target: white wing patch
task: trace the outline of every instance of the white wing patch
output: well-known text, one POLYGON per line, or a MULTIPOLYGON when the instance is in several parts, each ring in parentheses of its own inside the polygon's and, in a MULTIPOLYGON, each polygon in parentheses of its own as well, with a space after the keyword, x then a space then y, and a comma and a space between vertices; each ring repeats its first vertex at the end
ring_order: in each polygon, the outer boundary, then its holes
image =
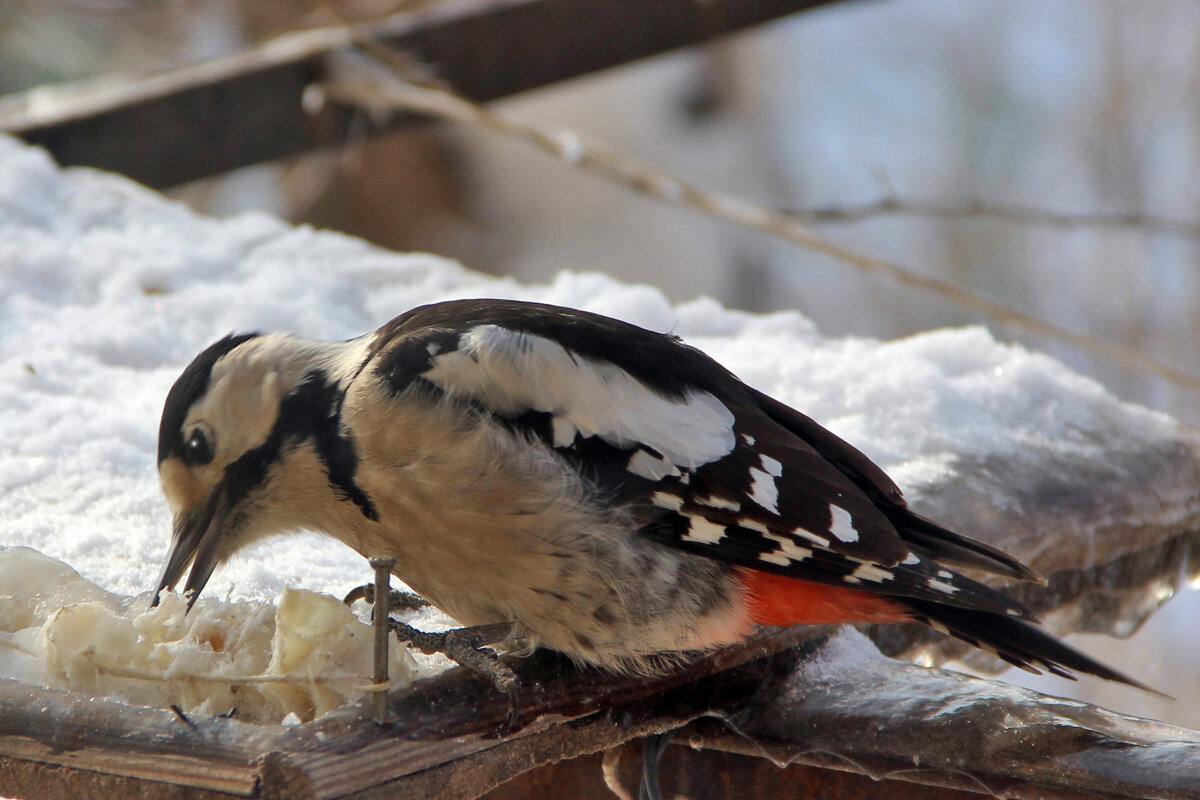
POLYGON ((848 511, 834 504, 830 504, 830 510, 832 521, 829 533, 841 541, 849 543, 858 541, 859 533, 854 527, 851 515, 848 511))
POLYGON ((750 489, 751 498, 761 507, 775 515, 779 515, 778 504, 778 487, 775 479, 782 475, 783 467, 782 463, 775 459, 760 453, 759 458, 762 468, 751 468, 750 473, 752 481, 750 489))
POLYGON ((552 420, 553 447, 563 447, 571 445, 574 441, 577 433, 577 429, 566 417, 554 416, 552 420))
POLYGON ((669 476, 677 476, 681 474, 676 466, 660 456, 654 455, 638 448, 633 454, 627 464, 627 470, 635 474, 653 481, 657 481, 669 476))
POLYGON ((573 430, 585 436, 597 436, 616 447, 629 448, 642 443, 662 454, 671 464, 687 470, 719 459, 734 450, 733 413, 711 393, 692 390, 683 400, 666 399, 614 364, 587 359, 544 337, 490 325, 478 325, 460 336, 458 350, 434 356, 433 366, 423 376, 447 392, 470 396, 502 414, 516 415, 531 410, 552 414, 555 443, 574 441, 573 430))
POLYGON ((823 548, 827 548, 829 544, 828 538, 813 533, 802 527, 797 527, 792 530, 792 534, 798 536, 816 544, 823 548))
POLYGON ((689 520, 689 530, 682 535, 684 540, 708 544, 716 544, 726 536, 725 526, 711 522, 701 517, 691 516, 689 520))
POLYGON ((733 501, 714 494, 695 497, 694 501, 699 504, 712 508, 736 512, 740 511, 741 507, 739 503, 733 501))
POLYGON ((844 578, 845 581, 851 583, 858 583, 865 580, 877 583, 894 578, 894 576, 892 572, 879 566, 867 563, 861 563, 859 567, 854 570, 854 572, 844 578))
POLYGON ((798 546, 793 540, 766 532, 765 537, 777 544, 778 550, 760 553, 758 559, 783 566, 787 566, 804 560, 812 555, 812 550, 798 546))
POLYGON ((676 495, 670 493, 658 491, 651 496, 651 502, 658 507, 676 511, 681 511, 683 504, 683 499, 676 495))

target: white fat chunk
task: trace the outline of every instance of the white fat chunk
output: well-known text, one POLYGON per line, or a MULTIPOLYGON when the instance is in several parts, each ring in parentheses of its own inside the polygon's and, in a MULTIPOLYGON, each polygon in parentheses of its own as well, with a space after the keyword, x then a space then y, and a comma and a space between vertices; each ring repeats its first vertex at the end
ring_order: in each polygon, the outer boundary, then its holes
MULTIPOLYGON (((289 716, 307 721, 361 698, 370 681, 373 659, 372 629, 336 598, 306 590, 284 589, 277 606, 265 601, 224 602, 203 597, 189 614, 183 596, 166 592, 157 607, 149 608, 146 595, 133 598, 105 592, 63 563, 28 548, 0 549, 0 577, 19 573, 37 580, 6 582, 0 598, 0 673, 44 685, 155 707, 177 706, 186 713, 219 714, 237 710, 237 718, 275 723, 289 716)), ((392 639, 388 658, 394 688, 409 684, 417 669, 407 649, 392 639)))

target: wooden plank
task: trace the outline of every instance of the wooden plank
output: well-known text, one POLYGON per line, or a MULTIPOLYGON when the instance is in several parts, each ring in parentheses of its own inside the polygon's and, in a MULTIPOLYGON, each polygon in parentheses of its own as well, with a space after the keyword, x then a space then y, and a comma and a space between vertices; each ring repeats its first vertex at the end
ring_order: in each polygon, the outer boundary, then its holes
MULTIPOLYGON (((818 634, 818 630, 797 628, 763 633, 747 644, 717 651, 674 672, 651 679, 577 671, 567 660, 548 651, 509 661, 524 688, 520 717, 511 723, 509 700, 485 681, 460 669, 417 683, 390 698, 398 723, 382 728, 352 706, 302 726, 257 725, 216 717, 183 718, 169 710, 146 708, 0 679, 0 757, 14 764, 40 764, 88 773, 132 778, 163 788, 165 798, 181 787, 239 796, 334 798, 366 791, 442 765, 454 763, 475 754, 541 733, 556 721, 577 718, 614 705, 635 703, 779 651, 818 634)), ((630 727, 616 743, 638 734, 630 727)), ((9 791, 0 775, 0 796, 9 791)))
MULTIPOLYGON (((911 800, 919 795, 922 800, 981 800, 977 792, 932 786, 915 787, 912 783, 896 780, 877 780, 864 775, 797 764, 782 766, 762 757, 712 750, 696 750, 682 745, 668 747, 659 765, 660 784, 664 797, 684 797, 690 800, 729 800, 733 798, 820 798, 824 800, 911 800)), ((613 800, 614 796, 603 782, 601 756, 589 755, 530 771, 482 796, 482 800, 526 800, 530 798, 566 797, 575 800, 613 800)), ((621 748, 618 772, 622 785, 635 796, 642 764, 641 746, 635 743, 621 748)))
POLYGON ((36 800, 145 800, 236 800, 245 797, 244 793, 229 793, 164 782, 159 782, 95 771, 0 756, 0 797, 36 800))
POLYGON ((258 765, 230 763, 209 755, 188 756, 166 752, 139 752, 132 748, 113 748, 109 742, 97 742, 70 749, 51 748, 33 740, 5 736, 0 746, 9 759, 73 768, 142 780, 202 788, 206 790, 239 796, 251 796, 256 792, 258 765))
MULTIPOLYGON (((773 785, 775 764, 802 764, 814 769, 800 770, 793 780, 830 790, 822 797, 895 796, 964 797, 972 793, 1068 800, 1134 798, 1200 800, 1200 733, 1002 686, 982 679, 886 660, 857 661, 843 672, 822 667, 809 674, 810 655, 794 651, 760 659, 629 704, 534 731, 429 768, 343 795, 332 782, 313 797, 365 800, 402 797, 414 800, 462 800, 479 796, 535 768, 618 746, 638 736, 685 726, 676 734, 679 747, 770 758, 757 768, 744 763, 747 791, 726 796, 760 796, 749 787, 773 785), (877 794, 869 790, 875 780, 888 781, 877 794), (872 781, 852 779, 841 772, 865 776, 872 781)), ((687 789, 687 785, 665 785, 666 797, 687 789)))
POLYGON ((386 43, 427 68, 431 74, 473 100, 486 102, 728 34, 835 0, 462 0, 454 0, 357 28, 323 29, 290 35, 243 53, 113 85, 39 90, 0 103, 0 129, 47 148, 62 165, 85 165, 121 173, 147 185, 162 188, 318 148, 344 144, 353 124, 372 136, 414 122, 411 116, 397 115, 385 121, 371 121, 356 111, 331 104, 305 110, 304 89, 323 80, 335 67, 331 57, 352 41, 370 38, 386 43))
MULTIPOLYGON (((221 718, 204 718, 188 723, 169 710, 136 707, 53 689, 42 689, 6 679, 0 681, 0 756, 15 762, 37 763, 242 796, 253 796, 258 784, 257 758, 264 742, 261 727, 221 718)), ((0 780, 0 794, 9 791, 0 780)))
MULTIPOLYGON (((634 702, 613 706, 600 702, 590 714, 568 720, 553 720, 488 748, 348 794, 342 794, 335 783, 328 786, 332 793, 317 795, 328 800, 382 800, 398 796, 414 800, 466 800, 474 798, 536 767, 589 753, 600 752, 644 735, 670 730, 708 713, 729 714, 739 708, 762 687, 771 685, 785 670, 792 656, 776 653, 670 688, 657 688, 634 702)), ((583 674, 581 686, 593 685, 603 693, 609 680, 592 672, 583 674)))
MULTIPOLYGON (((807 672, 808 653, 791 650, 764 656, 813 632, 802 628, 772 633, 749 648, 722 650, 684 670, 654 680, 580 671, 549 652, 511 661, 527 696, 519 722, 507 726, 508 700, 478 678, 458 670, 416 684, 391 698, 401 721, 382 728, 358 709, 346 708, 302 726, 251 725, 220 718, 183 719, 171 713, 0 681, 0 759, 23 778, 15 782, 0 768, 0 793, 26 797, 63 796, 37 789, 35 765, 43 765, 42 779, 57 787, 75 774, 83 798, 95 787, 135 787, 121 793, 139 797, 221 796, 330 800, 373 800, 389 797, 438 800, 475 798, 534 768, 620 745, 640 736, 693 723, 678 736, 688 746, 759 756, 964 791, 984 787, 1009 795, 1067 798, 1159 797, 1180 800, 1200 799, 1200 733, 1017 690, 1003 690, 988 681, 886 660, 856 660, 845 670, 807 672), (705 716, 738 720, 736 732, 705 716)), ((837 776, 826 776, 832 787, 846 783, 837 776)))
MULTIPOLYGON (((743 695, 755 681, 746 681, 735 669, 821 635, 822 628, 795 628, 764 633, 748 643, 711 653, 674 672, 654 678, 613 675, 592 670, 580 671, 562 656, 546 651, 507 661, 517 675, 522 689, 519 719, 511 724, 509 700, 485 681, 460 669, 417 684, 392 698, 391 707, 399 722, 383 730, 352 710, 336 713, 296 729, 279 749, 285 750, 289 764, 310 778, 314 797, 333 798, 404 783, 405 778, 446 765, 452 771, 461 770, 465 759, 497 747, 497 763, 488 774, 499 775, 518 762, 513 754, 523 748, 541 752, 535 743, 554 733, 563 721, 580 719, 601 710, 655 702, 656 713, 673 725, 681 724, 721 699, 713 690, 693 698, 695 681, 714 681, 713 686, 738 686, 743 695)), ((572 747, 579 748, 596 733, 588 726, 578 728, 572 747)), ((639 735, 631 722, 614 741, 604 736, 605 747, 639 735)))

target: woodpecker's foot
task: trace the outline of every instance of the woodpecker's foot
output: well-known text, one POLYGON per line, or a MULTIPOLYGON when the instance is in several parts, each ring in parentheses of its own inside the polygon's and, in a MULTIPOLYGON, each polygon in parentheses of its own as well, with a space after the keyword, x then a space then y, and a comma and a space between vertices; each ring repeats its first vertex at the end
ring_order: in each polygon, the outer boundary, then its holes
POLYGON ((493 651, 481 649, 486 645, 502 641, 512 634, 512 624, 505 622, 451 630, 441 633, 432 633, 420 631, 402 622, 390 618, 389 626, 399 639, 426 654, 440 653, 487 680, 499 691, 508 695, 512 704, 509 725, 514 725, 519 714, 519 685, 515 675, 509 667, 498 660, 497 654, 493 651))
MULTIPOLYGON (((389 611, 418 610, 431 606, 433 604, 416 594, 394 590, 390 590, 389 598, 389 611)), ((358 600, 362 600, 373 605, 374 601, 374 584, 364 584, 353 589, 343 598, 343 603, 349 606, 358 600)))

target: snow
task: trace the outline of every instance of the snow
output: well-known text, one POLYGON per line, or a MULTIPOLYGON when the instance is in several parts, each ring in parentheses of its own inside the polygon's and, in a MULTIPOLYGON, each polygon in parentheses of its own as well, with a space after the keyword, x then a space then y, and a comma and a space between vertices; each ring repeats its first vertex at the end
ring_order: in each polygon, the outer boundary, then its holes
POLYGON ((827 677, 839 677, 855 671, 862 671, 865 663, 869 661, 886 659, 872 641, 857 629, 848 626, 840 629, 822 644, 819 650, 800 664, 799 669, 802 674, 802 681, 807 684, 816 683, 827 677))
MULTIPOLYGON (((805 411, 878 461, 907 490, 946 477, 962 455, 1014 453, 1031 442, 1067 455, 1095 452, 1097 433, 1119 418, 1127 435, 1159 436, 1174 428, 1169 418, 1122 402, 1049 357, 998 342, 983 328, 940 330, 889 342, 862 338, 828 339, 796 311, 759 315, 731 311, 704 297, 674 306, 654 287, 625 284, 599 274, 562 272, 547 284, 531 285, 477 273, 434 255, 389 253, 343 235, 292 227, 257 212, 222 220, 203 217, 115 176, 79 169, 59 170, 43 152, 0 136, 0 547, 28 546, 70 565, 99 592, 135 597, 143 610, 169 543, 169 515, 154 472, 160 406, 173 380, 196 352, 230 331, 285 331, 316 339, 347 339, 372 329, 415 305, 444 299, 487 296, 534 300, 584 308, 658 330, 671 330, 713 355, 748 382, 805 411)), ((266 540, 218 570, 201 601, 233 603, 270 601, 288 586, 339 596, 371 578, 363 558, 325 537, 306 533, 266 540)), ((7 576, 0 590, 0 623, 17 596, 30 597, 42 572, 7 576)))

